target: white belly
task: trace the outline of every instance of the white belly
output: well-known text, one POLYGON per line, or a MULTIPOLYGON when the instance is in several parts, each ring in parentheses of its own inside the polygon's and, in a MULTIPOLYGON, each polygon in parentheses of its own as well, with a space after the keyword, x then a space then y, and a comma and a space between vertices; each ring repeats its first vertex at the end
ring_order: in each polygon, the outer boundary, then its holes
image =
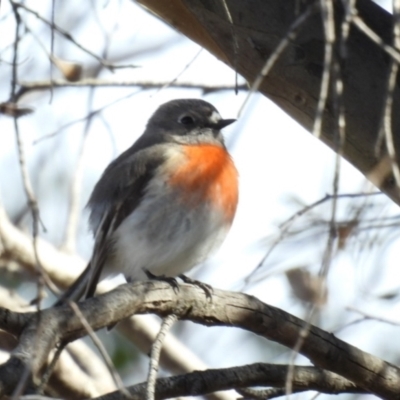
POLYGON ((230 227, 218 211, 212 211, 208 204, 202 204, 191 210, 187 209, 171 194, 165 194, 161 197, 155 194, 160 190, 155 190, 154 195, 148 194, 145 199, 131 215, 126 218, 114 233, 112 238, 114 243, 113 251, 106 261, 105 270, 124 273, 125 277, 134 280, 142 280, 147 279, 144 270, 148 270, 155 275, 177 276, 186 272, 197 264, 201 262, 220 246, 230 227))

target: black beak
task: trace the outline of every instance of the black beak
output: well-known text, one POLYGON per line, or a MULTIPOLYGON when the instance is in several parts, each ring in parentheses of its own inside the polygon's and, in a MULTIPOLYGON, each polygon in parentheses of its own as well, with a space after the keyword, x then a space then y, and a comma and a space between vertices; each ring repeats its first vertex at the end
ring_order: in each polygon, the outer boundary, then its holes
POLYGON ((233 123, 236 122, 236 119, 221 119, 216 123, 214 124, 214 128, 220 130, 233 123))

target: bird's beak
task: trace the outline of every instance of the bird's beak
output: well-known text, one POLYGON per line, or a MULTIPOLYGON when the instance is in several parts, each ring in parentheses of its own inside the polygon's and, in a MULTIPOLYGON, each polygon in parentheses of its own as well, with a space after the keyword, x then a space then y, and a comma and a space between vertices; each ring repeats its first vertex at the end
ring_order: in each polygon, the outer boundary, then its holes
POLYGON ((214 126, 215 128, 219 130, 220 130, 233 123, 236 122, 236 119, 222 119, 215 123, 214 126))

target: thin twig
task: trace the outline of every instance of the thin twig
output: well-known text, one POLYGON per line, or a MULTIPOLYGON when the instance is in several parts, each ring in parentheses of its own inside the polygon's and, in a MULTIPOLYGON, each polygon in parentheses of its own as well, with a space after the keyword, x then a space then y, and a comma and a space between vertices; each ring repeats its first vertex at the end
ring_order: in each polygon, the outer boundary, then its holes
MULTIPOLYGON (((53 80, 54 66, 53 59, 54 61, 54 53, 55 33, 55 28, 54 30, 55 22, 55 0, 51 0, 51 27, 50 48, 50 59, 49 57, 50 65, 50 80, 53 80)), ((54 92, 52 88, 51 87, 50 94, 49 104, 51 104, 53 97, 54 92)))
POLYGON ((103 67, 108 69, 112 71, 116 69, 129 68, 137 68, 137 66, 131 64, 127 65, 115 65, 105 60, 94 53, 90 50, 86 48, 76 41, 70 33, 54 23, 48 20, 43 17, 37 12, 28 7, 24 4, 13 1, 15 0, 10 0, 13 6, 17 8, 21 8, 33 15, 40 20, 49 26, 53 30, 54 30, 66 39, 71 42, 80 49, 84 52, 97 60, 103 67))
POLYGON ((64 130, 78 123, 83 122, 91 118, 100 113, 106 109, 137 94, 139 92, 137 91, 117 99, 106 105, 98 109, 90 111, 85 117, 72 121, 62 126, 55 131, 45 135, 39 138, 32 143, 36 144, 44 140, 54 137, 60 133, 64 130))
MULTIPOLYGON (((148 89, 168 87, 175 87, 199 89, 200 88, 208 92, 222 90, 229 90, 234 88, 230 85, 220 85, 216 86, 191 83, 164 82, 119 82, 105 81, 94 79, 85 79, 84 81, 72 82, 61 80, 57 81, 53 81, 55 87, 83 86, 92 87, 111 87, 113 86, 140 87, 144 89, 148 89)), ((100 113, 109 107, 112 106, 137 94, 139 92, 134 92, 120 98, 100 108, 90 112, 84 117, 70 122, 62 126, 55 131, 45 135, 35 140, 32 144, 36 144, 44 140, 54 137, 62 131, 78 123, 83 122, 95 115, 100 113)), ((43 83, 43 87, 39 87, 39 89, 37 90, 48 89, 52 86, 49 81, 45 81, 39 84, 39 86, 43 83)), ((23 82, 20 84, 23 88, 30 86, 23 86, 32 84, 23 82)), ((247 86, 243 85, 238 87, 241 90, 247 90, 247 86)), ((32 89, 27 89, 28 91, 38 89, 32 85, 32 89)))
POLYGON ((334 14, 332 0, 320 0, 321 15, 322 17, 324 30, 325 44, 324 58, 323 71, 320 90, 312 133, 318 138, 321 136, 323 116, 327 100, 329 88, 333 57, 333 46, 335 39, 334 14))
POLYGON ((239 46, 237 37, 235 32, 233 20, 231 13, 227 4, 226 0, 221 0, 222 3, 227 17, 230 24, 233 44, 234 58, 233 68, 235 75, 235 94, 238 94, 238 77, 237 66, 238 56, 239 46))
MULTIPOLYGON (((374 320, 380 322, 381 322, 395 326, 400 326, 400 320, 395 320, 387 318, 383 318, 383 317, 379 315, 375 315, 371 313, 366 312, 355 307, 348 306, 346 309, 353 312, 361 314, 363 317, 362 321, 369 320, 374 320)), ((360 320, 356 321, 359 322, 359 321, 360 320)))
MULTIPOLYGON (((337 214, 338 196, 340 173, 340 165, 343 145, 345 138, 345 121, 342 94, 343 94, 343 83, 341 76, 340 65, 338 61, 333 59, 333 48, 335 41, 334 11, 332 0, 321 0, 321 9, 323 20, 325 39, 325 45, 324 66, 320 92, 320 96, 318 102, 316 118, 314 122, 313 134, 320 138, 322 127, 323 116, 333 71, 333 108, 337 118, 337 123, 335 127, 335 149, 336 153, 334 174, 332 186, 333 186, 333 195, 331 211, 330 227, 326 246, 322 260, 319 275, 321 278, 321 286, 318 293, 319 299, 312 304, 307 317, 305 320, 305 324, 293 349, 291 358, 285 387, 287 396, 292 393, 294 364, 296 358, 309 332, 313 318, 317 315, 317 312, 326 294, 326 281, 331 264, 333 255, 335 239, 337 235, 337 223, 336 218, 337 214)), ((345 44, 342 37, 341 49, 345 49, 345 44)))
POLYGON ((245 282, 245 286, 251 282, 251 279, 258 270, 263 266, 265 262, 277 246, 286 236, 290 228, 296 220, 314 208, 328 201, 333 200, 335 196, 337 199, 346 198, 355 198, 369 196, 382 195, 382 192, 372 192, 370 193, 357 193, 337 194, 336 196, 331 194, 327 194, 322 198, 314 202, 309 205, 304 207, 300 210, 295 213, 285 221, 279 225, 280 232, 277 238, 273 242, 266 253, 262 258, 257 265, 250 274, 246 277, 245 282))
MULTIPOLYGON (((82 139, 78 153, 78 158, 76 164, 75 169, 70 188, 69 199, 69 210, 65 230, 63 243, 61 247, 63 250, 74 254, 76 250, 76 241, 79 222, 81 189, 84 170, 84 156, 90 142, 88 141, 90 126, 93 120, 94 114, 90 114, 86 121, 82 139)), ((91 90, 89 98, 89 110, 92 106, 93 102, 93 90, 91 90)))
POLYGON ((363 33, 393 59, 400 63, 400 53, 397 49, 390 45, 386 44, 382 38, 366 24, 362 18, 358 15, 355 6, 352 10, 351 23, 356 27, 363 33))
MULTIPOLYGON (((38 274, 37 287, 37 304, 38 312, 40 309, 40 304, 43 297, 43 292, 44 282, 53 293, 59 292, 44 271, 41 265, 37 248, 37 241, 39 230, 40 218, 38 205, 29 176, 25 158, 25 153, 23 143, 20 132, 17 117, 15 114, 14 119, 14 127, 16 138, 18 158, 25 194, 28 200, 28 204, 32 217, 32 236, 33 246, 36 262, 36 270, 38 274)), ((21 21, 17 8, 11 0, 10 0, 16 21, 16 26, 13 57, 12 68, 12 75, 11 92, 10 97, 13 98, 16 90, 18 57, 19 41, 19 32, 21 21)))
POLYGON ((333 195, 335 194, 327 194, 322 198, 318 200, 303 208, 294 214, 284 222, 279 225, 279 229, 284 229, 287 225, 291 224, 295 220, 311 210, 312 209, 328 201, 333 200, 335 196, 337 199, 352 198, 366 197, 380 195, 384 194, 381 192, 362 192, 360 193, 348 193, 333 195))
POLYGON ((36 299, 38 308, 40 308, 41 299, 43 298, 43 284, 46 283, 46 285, 54 294, 58 294, 58 290, 55 286, 42 267, 37 248, 37 242, 39 230, 40 217, 38 204, 30 181, 26 164, 24 148, 19 129, 17 118, 14 118, 14 127, 16 135, 19 162, 23 183, 25 193, 28 199, 28 204, 32 217, 32 227, 33 225, 32 234, 33 246, 36 262, 36 271, 38 274, 38 294, 36 299))
MULTIPOLYGON (((31 82, 23 81, 18 82, 20 89, 16 94, 16 99, 18 99, 27 92, 39 90, 46 90, 52 88, 83 87, 140 87, 144 89, 161 89, 167 87, 194 89, 200 89, 208 93, 216 91, 236 89, 234 86, 221 84, 216 85, 190 82, 176 82, 175 80, 166 82, 148 81, 120 81, 91 78, 87 78, 76 82, 68 81, 63 79, 36 81, 31 82)), ((237 86, 237 90, 248 90, 248 86, 245 84, 237 86)), ((196 55, 191 62, 198 56, 196 55)))
POLYGON ((175 78, 161 86, 159 88, 156 92, 155 94, 159 93, 160 91, 169 87, 174 87, 175 84, 177 84, 177 81, 182 74, 193 64, 195 60, 199 57, 203 50, 203 48, 200 48, 198 52, 195 55, 183 68, 175 77, 175 78))
POLYGON ((103 345, 84 316, 75 302, 69 301, 68 302, 69 305, 81 322, 83 326, 87 332, 92 341, 99 351, 109 370, 118 389, 122 393, 128 398, 132 397, 131 396, 125 387, 120 376, 117 371, 112 361, 103 345))
POLYGON ((293 347, 288 365, 288 370, 285 382, 285 393, 288 398, 293 392, 293 383, 295 371, 295 361, 300 352, 303 345, 310 331, 311 326, 314 318, 316 316, 317 306, 314 304, 310 306, 302 328, 299 333, 298 337, 294 346, 293 347))
MULTIPOLYGON (((345 142, 345 113, 343 101, 343 83, 341 75, 340 64, 338 60, 333 61, 333 76, 334 80, 333 85, 333 108, 337 119, 337 123, 335 126, 335 150, 336 154, 335 159, 335 166, 333 182, 333 198, 331 212, 330 226, 328 239, 319 274, 325 281, 331 264, 333 252, 334 242, 337 235, 337 223, 336 219, 337 213, 337 198, 339 187, 341 158, 344 144, 345 142)), ((345 48, 344 38, 342 36, 340 49, 345 48)), ((333 13, 330 17, 333 19, 333 13)), ((347 21, 343 21, 343 25, 347 21)))
POLYGON ((344 6, 345 10, 345 17, 341 29, 341 33, 340 52, 340 56, 342 60, 347 58, 347 43, 349 36, 350 32, 350 28, 352 20, 352 16, 356 13, 355 8, 356 4, 356 0, 343 0, 342 2, 344 6))
POLYGON ((31 366, 27 364, 24 369, 22 374, 20 375, 18 383, 13 392, 11 398, 11 400, 19 400, 21 395, 22 395, 31 375, 31 366))
MULTIPOLYGON (((313 304, 305 321, 306 323, 299 335, 296 345, 293 350, 286 383, 286 394, 289 396, 292 392, 292 387, 294 362, 308 334, 313 319, 316 315, 318 308, 326 294, 326 281, 332 260, 334 248, 334 242, 337 235, 337 223, 336 219, 337 213, 340 172, 340 165, 343 145, 345 138, 345 121, 342 97, 343 91, 343 82, 341 78, 340 65, 337 60, 333 61, 334 27, 333 5, 331 1, 325 3, 324 17, 325 35, 326 44, 331 39, 330 46, 325 45, 325 58, 323 79, 320 96, 325 96, 321 112, 319 125, 314 133, 320 133, 322 125, 322 113, 327 99, 329 83, 331 78, 331 72, 333 69, 334 75, 333 89, 334 95, 333 100, 335 113, 337 117, 337 123, 335 131, 335 149, 336 153, 333 183, 333 195, 331 211, 331 217, 329 225, 329 232, 326 246, 322 260, 319 275, 322 284, 318 294, 319 299, 313 304), (325 92, 323 88, 325 79, 328 85, 325 92)), ((343 42, 341 48, 344 49, 343 42)))
POLYGON ((60 343, 55 352, 50 363, 43 374, 39 385, 37 391, 42 394, 44 388, 47 384, 50 377, 55 367, 60 356, 66 345, 66 343, 60 343))
MULTIPOLYGON (((65 250, 72 253, 76 251, 76 241, 79 218, 80 210, 80 199, 84 167, 84 156, 89 142, 88 139, 90 127, 93 121, 94 114, 89 113, 84 129, 82 140, 78 155, 74 176, 72 180, 69 200, 69 211, 66 226, 64 240, 62 247, 65 250)), ((106 58, 109 50, 110 40, 110 36, 105 34, 106 38, 102 54, 103 58, 106 58)), ((88 101, 88 109, 91 110, 93 106, 94 90, 93 86, 90 90, 88 101)), ((98 69, 97 74, 100 72, 98 69)))
MULTIPOLYGON (((400 170, 398 165, 393 137, 392 124, 393 103, 394 93, 396 85, 399 67, 399 61, 392 59, 391 62, 387 90, 383 121, 385 137, 385 141, 390 161, 391 167, 397 188, 400 189, 400 170)), ((393 8, 394 24, 393 28, 394 42, 394 46, 399 52, 400 48, 400 0, 393 0, 393 8)))
POLYGON ((152 346, 150 358, 149 370, 148 374, 146 396, 146 400, 155 400, 155 387, 157 376, 158 369, 159 365, 159 360, 163 342, 165 336, 177 319, 177 316, 174 314, 169 314, 163 321, 159 332, 152 346))

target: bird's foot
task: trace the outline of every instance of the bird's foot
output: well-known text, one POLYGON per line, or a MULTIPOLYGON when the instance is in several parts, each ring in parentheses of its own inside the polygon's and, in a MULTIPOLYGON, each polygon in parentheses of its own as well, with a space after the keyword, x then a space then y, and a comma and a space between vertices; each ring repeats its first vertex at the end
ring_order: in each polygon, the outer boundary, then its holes
POLYGON ((213 288, 209 285, 194 279, 190 278, 185 275, 181 274, 179 277, 184 282, 191 285, 196 286, 203 290, 205 294, 206 298, 212 300, 213 290, 213 288))
POLYGON ((176 279, 172 277, 168 277, 164 275, 155 275, 149 271, 148 270, 144 270, 144 271, 146 275, 149 280, 157 280, 165 282, 169 284, 173 289, 175 293, 179 292, 179 287, 178 283, 176 279))

